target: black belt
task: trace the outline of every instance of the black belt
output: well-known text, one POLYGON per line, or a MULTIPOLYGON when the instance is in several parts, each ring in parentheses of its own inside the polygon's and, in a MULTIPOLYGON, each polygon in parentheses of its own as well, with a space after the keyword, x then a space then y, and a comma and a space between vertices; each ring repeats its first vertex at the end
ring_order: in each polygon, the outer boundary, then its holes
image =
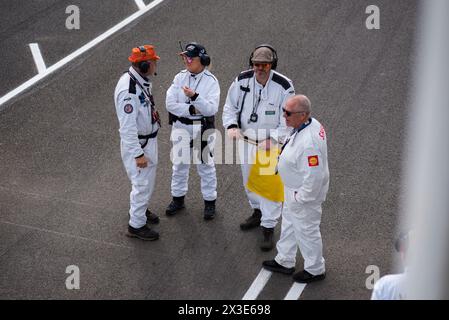
POLYGON ((202 122, 203 118, 195 119, 191 119, 183 117, 176 117, 175 120, 187 125, 191 125, 195 123, 195 122, 199 123, 197 122, 202 122))
POLYGON ((141 140, 141 139, 144 140, 144 139, 146 140, 144 144, 142 145, 141 146, 142 150, 147 144, 149 139, 155 138, 157 136, 158 130, 157 131, 147 135, 138 135, 138 139, 141 140))

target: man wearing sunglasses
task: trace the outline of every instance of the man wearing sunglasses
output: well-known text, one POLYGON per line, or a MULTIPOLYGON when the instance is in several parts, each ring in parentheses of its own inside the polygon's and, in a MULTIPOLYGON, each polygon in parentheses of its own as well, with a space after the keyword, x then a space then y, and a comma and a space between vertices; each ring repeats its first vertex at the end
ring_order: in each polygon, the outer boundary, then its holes
POLYGON ((173 216, 185 208, 184 199, 188 189, 189 170, 191 161, 191 152, 194 156, 198 150, 201 156, 194 158, 201 181, 201 190, 204 201, 203 219, 208 220, 214 219, 216 212, 217 184, 216 171, 213 156, 215 133, 215 113, 219 110, 220 88, 217 78, 208 70, 211 60, 204 46, 192 41, 186 45, 185 50, 179 53, 185 68, 176 75, 166 94, 166 107, 169 114, 169 122, 172 126, 171 140, 173 144, 173 159, 171 188, 172 200, 166 210, 166 215, 173 216))
POLYGON ((329 186, 329 174, 327 156, 327 142, 325 130, 318 120, 311 117, 311 103, 305 95, 298 95, 288 99, 283 110, 287 126, 294 128, 282 148, 278 164, 278 170, 284 184, 284 202, 282 214, 281 236, 276 246, 278 253, 274 260, 263 261, 263 267, 271 271, 292 275, 295 269, 297 248, 299 248, 304 260, 304 269, 293 275, 294 280, 301 283, 307 283, 325 278, 325 261, 323 257, 322 242, 320 227, 322 209, 320 205, 324 202, 329 186))
POLYGON ((273 232, 281 213, 282 202, 275 202, 262 197, 248 190, 247 183, 252 164, 254 164, 257 149, 270 149, 272 145, 283 141, 286 134, 286 127, 285 120, 282 116, 282 112, 286 99, 295 93, 292 81, 275 70, 278 62, 276 50, 270 45, 264 44, 257 47, 252 53, 249 60, 251 69, 240 73, 229 88, 223 112, 223 124, 230 138, 238 140, 239 159, 241 164, 243 182, 249 203, 253 210, 253 214, 239 225, 242 230, 248 230, 261 226, 263 235, 262 242, 260 246, 263 251, 267 251, 273 249, 273 232))

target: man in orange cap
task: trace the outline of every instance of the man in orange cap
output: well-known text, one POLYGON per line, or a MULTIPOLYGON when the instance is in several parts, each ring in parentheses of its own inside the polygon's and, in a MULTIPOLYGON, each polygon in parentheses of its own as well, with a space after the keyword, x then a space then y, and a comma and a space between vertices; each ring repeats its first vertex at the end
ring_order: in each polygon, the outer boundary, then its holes
POLYGON ((119 121, 119 129, 121 141, 121 155, 126 172, 131 182, 132 188, 130 195, 130 202, 128 236, 146 240, 155 240, 159 238, 159 234, 147 226, 147 222, 154 224, 159 222, 159 217, 147 209, 154 188, 158 158, 157 135, 160 125, 159 115, 156 109, 152 93, 152 84, 149 77, 156 75, 157 60, 161 58, 157 56, 153 45, 144 45, 133 49, 128 59, 132 64, 127 72, 122 75, 115 89, 114 97, 117 116, 119 121))

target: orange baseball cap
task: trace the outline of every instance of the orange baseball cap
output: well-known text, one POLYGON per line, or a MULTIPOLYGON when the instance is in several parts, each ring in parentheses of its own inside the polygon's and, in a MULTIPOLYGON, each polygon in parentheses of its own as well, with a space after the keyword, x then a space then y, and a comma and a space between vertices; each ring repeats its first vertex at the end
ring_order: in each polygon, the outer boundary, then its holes
POLYGON ((153 45, 145 45, 133 48, 131 54, 128 58, 129 62, 137 63, 142 61, 153 60, 159 60, 160 58, 156 53, 153 45))

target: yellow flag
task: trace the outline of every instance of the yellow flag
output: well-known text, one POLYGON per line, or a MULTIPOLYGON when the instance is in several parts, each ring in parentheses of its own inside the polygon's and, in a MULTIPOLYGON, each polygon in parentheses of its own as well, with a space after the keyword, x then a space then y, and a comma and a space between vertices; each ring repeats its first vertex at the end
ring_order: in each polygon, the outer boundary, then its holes
POLYGON ((247 185, 247 189, 271 201, 280 202, 284 201, 284 188, 279 174, 275 175, 276 171, 277 159, 280 152, 279 148, 273 148, 269 150, 257 150, 255 163, 252 165, 248 179, 247 185))

